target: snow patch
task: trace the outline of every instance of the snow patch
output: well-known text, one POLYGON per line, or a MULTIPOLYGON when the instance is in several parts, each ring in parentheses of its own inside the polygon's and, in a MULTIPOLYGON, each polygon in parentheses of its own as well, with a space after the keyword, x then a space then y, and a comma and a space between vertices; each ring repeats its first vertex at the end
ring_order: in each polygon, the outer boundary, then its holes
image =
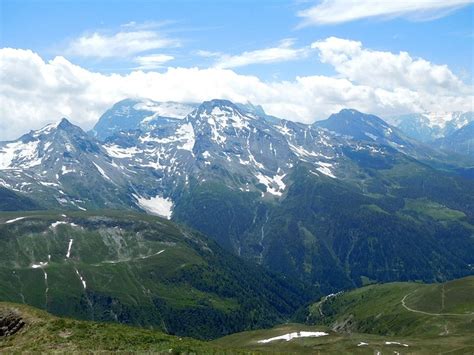
POLYGON ((271 338, 260 340, 259 339, 258 343, 263 343, 263 344, 271 342, 278 340, 282 340, 289 341, 295 338, 312 337, 320 337, 329 335, 328 333, 324 332, 316 332, 302 331, 300 332, 294 332, 271 338))
POLYGON ((141 153, 140 152, 136 147, 124 148, 117 145, 103 145, 104 149, 106 150, 108 155, 114 158, 130 158, 137 154, 141 153))
POLYGON ((25 217, 19 217, 9 220, 8 220, 4 223, 7 224, 14 223, 14 222, 27 218, 25 217))
POLYGON ((35 269, 38 268, 42 268, 48 265, 48 262, 40 262, 37 264, 32 264, 31 268, 35 269))
POLYGON ((405 347, 407 347, 410 345, 402 343, 398 342, 390 341, 385 341, 385 345, 397 345, 405 347))
POLYGON ((38 154, 38 147, 39 141, 35 140, 27 143, 20 141, 9 143, 0 148, 0 169, 25 168, 30 168, 41 164, 41 160, 38 154))
POLYGON ((69 169, 65 166, 62 166, 61 169, 61 174, 63 175, 74 172, 76 171, 73 169, 69 169))
POLYGON ((333 173, 331 169, 329 168, 333 167, 333 164, 330 163, 318 162, 319 167, 316 168, 316 171, 317 170, 321 173, 332 178, 337 178, 333 173))
POLYGON ((184 143, 182 145, 177 148, 179 149, 187 150, 191 152, 192 152, 194 147, 195 141, 195 136, 193 126, 189 123, 188 123, 179 127, 176 132, 176 136, 180 138, 178 139, 184 143))
POLYGON ((140 142, 145 143, 152 142, 160 144, 180 143, 182 144, 176 147, 179 149, 187 150, 192 152, 194 147, 195 141, 195 136, 193 127, 190 123, 186 123, 179 126, 174 133, 174 134, 164 138, 154 137, 151 132, 149 132, 139 138, 140 142))
POLYGON ((144 123, 149 121, 157 117, 164 117, 182 119, 186 117, 194 108, 194 106, 187 104, 172 102, 166 102, 160 103, 149 100, 145 100, 141 102, 134 105, 133 108, 136 110, 143 110, 150 111, 155 113, 154 115, 149 117, 142 121, 144 123))
POLYGON ((55 228, 59 225, 63 224, 67 224, 73 227, 78 227, 78 225, 74 223, 70 223, 65 221, 55 221, 57 222, 52 223, 50 227, 50 228, 54 229, 55 228))
POLYGON ((278 175, 278 174, 273 177, 266 176, 259 172, 256 176, 259 182, 266 186, 267 188, 267 192, 276 196, 281 196, 283 191, 286 187, 285 183, 283 181, 284 176, 285 178, 285 174, 278 175))
POLYGON ((292 136, 291 131, 286 125, 286 122, 285 125, 281 125, 281 126, 276 125, 275 128, 277 128, 283 135, 288 136, 292 136))
POLYGON ((293 152, 295 154, 299 157, 316 157, 320 156, 320 154, 312 151, 309 151, 300 146, 296 146, 290 143, 288 143, 290 148, 293 152))
POLYGON ((39 181, 39 182, 41 185, 50 187, 51 186, 56 187, 60 187, 60 185, 58 183, 46 182, 39 181))
POLYGON ((170 219, 172 214, 173 205, 173 201, 171 199, 162 197, 158 195, 154 197, 149 198, 145 198, 138 195, 134 195, 140 207, 149 213, 160 216, 170 219))

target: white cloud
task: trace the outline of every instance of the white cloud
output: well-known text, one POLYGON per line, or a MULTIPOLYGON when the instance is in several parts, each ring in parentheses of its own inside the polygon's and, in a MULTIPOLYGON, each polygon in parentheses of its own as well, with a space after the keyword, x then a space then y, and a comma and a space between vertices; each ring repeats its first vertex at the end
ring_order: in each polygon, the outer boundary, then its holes
MULTIPOLYGON (((308 48, 293 48, 294 41, 291 39, 285 39, 280 42, 279 46, 251 51, 247 51, 240 54, 232 56, 233 55, 222 54, 215 64, 215 67, 220 68, 233 68, 245 66, 253 64, 264 64, 280 62, 294 60, 303 58, 308 55, 308 48)), ((201 55, 209 57, 217 56, 220 54, 212 52, 200 51, 201 55)))
POLYGON ((312 25, 323 25, 343 23, 366 18, 377 17, 393 18, 394 17, 408 17, 415 20, 425 20, 437 18, 445 15, 451 11, 463 6, 473 3, 473 0, 323 0, 318 4, 302 11, 298 12, 298 16, 303 18, 301 26, 312 25))
POLYGON ((414 59, 406 52, 394 53, 383 51, 375 51, 363 48, 361 42, 331 37, 324 40, 312 43, 311 47, 318 50, 321 62, 330 64, 341 76, 350 80, 351 82, 389 90, 394 90, 398 88, 404 88, 419 92, 434 93, 444 93, 455 92, 468 94, 470 89, 445 65, 435 65, 426 60, 420 58, 414 59))
MULTIPOLYGON (((395 79, 385 78, 381 69, 378 73, 373 66, 355 66, 359 57, 367 55, 358 42, 349 41, 343 43, 349 53, 336 51, 331 38, 314 45, 324 59, 340 72, 340 77, 312 76, 298 77, 290 81, 275 81, 265 82, 254 76, 238 74, 229 69, 217 68, 200 69, 196 68, 168 68, 164 73, 136 71, 123 75, 116 74, 106 75, 89 71, 71 63, 63 57, 57 57, 47 62, 30 50, 4 48, 0 50, 0 139, 13 139, 31 129, 35 129, 66 116, 85 129, 91 128, 101 114, 117 101, 129 97, 144 97, 160 101, 198 102, 215 98, 224 98, 237 102, 251 101, 256 104, 261 104, 268 113, 292 120, 309 123, 322 118, 345 107, 349 107, 380 115, 427 110, 432 111, 472 110, 473 100, 472 90, 466 93, 464 84, 458 84, 456 77, 427 62, 432 72, 424 70, 419 72, 434 78, 426 81, 425 86, 420 86, 410 79, 410 75, 395 79), (366 78, 356 70, 373 70, 365 76, 375 75, 378 79, 366 78)), ((396 71, 388 71, 386 76, 401 75, 396 71)), ((393 60, 400 55, 393 54, 393 60)))
POLYGON ((149 54, 151 55, 138 56, 133 59, 138 65, 140 66, 135 69, 143 69, 143 70, 159 68, 163 66, 163 64, 170 61, 174 59, 174 57, 169 55, 161 54, 149 54))
POLYGON ((76 56, 103 58, 118 57, 126 57, 149 50, 159 49, 179 46, 180 44, 178 40, 165 37, 157 32, 150 30, 134 30, 130 31, 121 31, 111 35, 95 32, 91 34, 87 34, 71 41, 66 53, 76 56))
POLYGON ((223 55, 221 52, 210 51, 204 50, 199 50, 194 53, 197 55, 206 58, 219 57, 223 55))

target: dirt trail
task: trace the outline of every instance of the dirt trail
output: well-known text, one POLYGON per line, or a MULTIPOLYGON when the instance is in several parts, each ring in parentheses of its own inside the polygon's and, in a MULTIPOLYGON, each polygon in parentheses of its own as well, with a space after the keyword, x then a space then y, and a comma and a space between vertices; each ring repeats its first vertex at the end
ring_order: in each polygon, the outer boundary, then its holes
MULTIPOLYGON (((411 312, 427 315, 432 316, 473 316, 474 314, 474 313, 459 314, 453 313, 433 313, 422 311, 421 311, 411 308, 405 304, 405 301, 406 299, 411 293, 407 294, 406 294, 401 301, 402 306, 407 310, 411 312)), ((444 300, 443 303, 444 305, 444 300)))

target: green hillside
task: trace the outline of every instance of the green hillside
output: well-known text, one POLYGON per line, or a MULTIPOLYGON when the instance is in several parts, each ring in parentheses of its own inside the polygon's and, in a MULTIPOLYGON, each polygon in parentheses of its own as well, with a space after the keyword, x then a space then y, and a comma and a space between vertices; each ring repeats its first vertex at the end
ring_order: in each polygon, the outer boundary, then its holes
POLYGON ((443 353, 465 354, 474 352, 474 277, 468 277, 441 284, 395 283, 367 286, 347 292, 324 297, 318 302, 311 305, 295 318, 307 324, 287 324, 268 330, 260 330, 235 334, 213 341, 217 345, 238 346, 244 348, 272 352, 278 351, 300 353, 357 353, 364 354, 381 352, 381 354, 406 353, 420 353, 424 354, 443 353), (300 338, 289 341, 280 340, 262 344, 257 341, 297 331, 326 331, 328 336, 300 338))
POLYGON ((325 324, 335 330, 346 332, 359 332, 384 335, 409 336, 414 334, 428 336, 440 336, 452 334, 460 335, 474 334, 474 276, 439 284, 395 283, 368 286, 345 293, 340 293, 333 296, 327 297, 309 307, 304 320, 307 324, 325 324))
POLYGON ((0 323, 7 324, 7 318, 10 323, 17 322, 25 323, 16 333, 5 337, 0 336, 0 352, 22 352, 26 351, 41 352, 49 352, 58 351, 68 353, 75 352, 112 351, 141 351, 181 353, 185 352, 196 353, 203 353, 211 351, 219 351, 218 347, 196 340, 188 338, 182 338, 165 334, 161 332, 116 324, 81 321, 64 318, 59 318, 29 306, 6 303, 0 303, 0 323))
POLYGON ((9 321, 20 319, 25 324, 15 333, 6 337, 0 336, 0 351, 111 351, 140 351, 209 354, 214 353, 322 353, 339 354, 343 353, 362 354, 404 354, 408 353, 427 354, 440 353, 469 354, 474 351, 474 297, 474 276, 441 284, 394 283, 368 286, 348 292, 324 297, 297 315, 308 324, 288 323, 271 328, 236 333, 208 342, 171 336, 159 331, 108 323, 82 321, 55 317, 29 306, 0 302, 0 330, 9 321), (270 339, 291 333, 296 337, 288 341, 270 339), (316 337, 301 337, 306 332, 323 332, 328 334, 316 337))
POLYGON ((0 213, 0 300, 4 301, 29 304, 57 315, 68 316, 84 320, 111 321, 157 329, 173 334, 208 339, 239 331, 271 326, 286 320, 300 307, 316 295, 314 291, 270 273, 255 265, 243 262, 203 236, 161 218, 128 212, 68 212, 67 216, 56 212, 0 213))
POLYGON ((474 182, 454 175, 446 174, 386 148, 387 154, 375 157, 368 152, 354 150, 349 152, 355 161, 347 165, 346 178, 336 179, 323 175, 311 174, 311 164, 299 163, 288 176, 287 189, 278 201, 260 198, 260 194, 230 189, 231 177, 222 177, 219 182, 191 183, 189 192, 180 199, 173 213, 173 219, 198 230, 217 241, 221 245, 243 257, 260 262, 271 270, 284 274, 288 277, 316 284, 326 293, 362 286, 369 280, 379 282, 406 281, 441 282, 473 274, 474 252, 472 240, 474 233, 474 182))

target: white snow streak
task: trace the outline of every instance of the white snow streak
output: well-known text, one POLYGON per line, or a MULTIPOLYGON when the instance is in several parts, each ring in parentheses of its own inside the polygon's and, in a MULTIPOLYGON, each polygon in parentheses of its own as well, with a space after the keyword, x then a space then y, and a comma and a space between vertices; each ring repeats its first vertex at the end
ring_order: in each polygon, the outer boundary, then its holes
POLYGON ((48 262, 40 262, 37 264, 32 264, 31 268, 35 269, 38 268, 42 268, 48 265, 48 262))
POLYGON ((84 290, 85 290, 87 285, 86 286, 86 282, 85 280, 82 276, 77 269, 76 267, 75 270, 75 271, 79 278, 82 284, 84 290))
POLYGON ((405 347, 407 347, 410 345, 398 342, 385 341, 385 345, 397 345, 405 347))
POLYGON ((94 165, 101 175, 106 179, 110 181, 112 181, 111 179, 100 166, 93 162, 94 165))
POLYGON ((303 331, 299 332, 294 332, 275 337, 261 340, 258 341, 258 343, 267 343, 272 342, 278 340, 282 340, 289 341, 295 338, 310 337, 320 337, 329 335, 328 333, 322 332, 316 332, 303 331))
POLYGON ((73 239, 70 239, 69 241, 68 248, 66 256, 66 258, 70 258, 70 255, 73 242, 73 239))
POLYGON ((25 217, 19 217, 9 220, 8 220, 4 223, 7 224, 14 223, 14 222, 27 218, 25 217))

